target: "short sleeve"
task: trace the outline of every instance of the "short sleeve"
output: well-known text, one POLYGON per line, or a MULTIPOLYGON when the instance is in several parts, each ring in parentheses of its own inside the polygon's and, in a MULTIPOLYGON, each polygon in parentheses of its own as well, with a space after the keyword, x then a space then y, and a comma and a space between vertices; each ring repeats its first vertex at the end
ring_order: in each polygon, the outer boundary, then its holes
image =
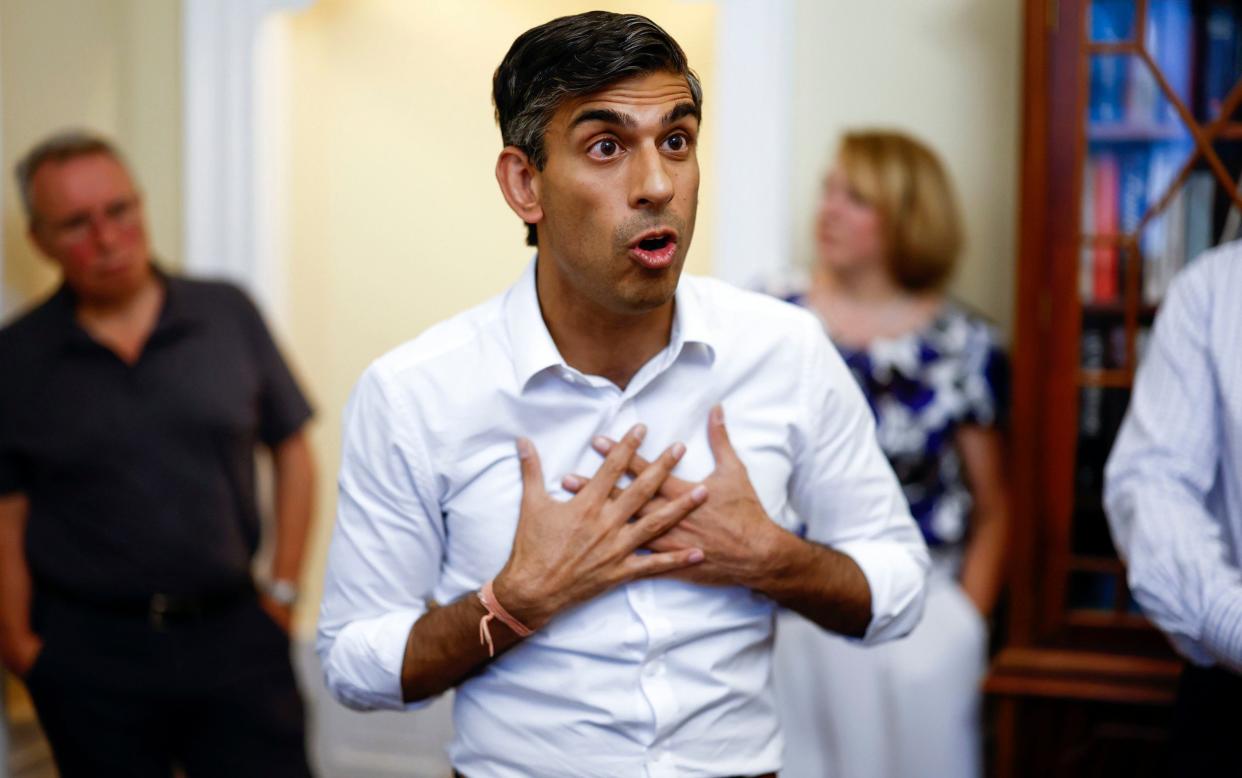
POLYGON ((267 446, 274 446, 299 430, 313 414, 312 408, 283 357, 261 315, 251 300, 239 291, 242 323, 255 359, 260 379, 260 418, 259 437, 267 446))
MULTIPOLYGON (((23 490, 19 458, 17 449, 16 412, 22 405, 14 395, 13 382, 0 380, 0 495, 7 495, 23 490)), ((14 361, 0 343, 0 375, 10 375, 10 370, 15 371, 19 369, 14 365, 14 361)))
POLYGON ((988 324, 980 320, 972 320, 969 325, 970 331, 963 356, 963 372, 961 379, 965 402, 961 423, 986 427, 1005 428, 1008 423, 1010 400, 1010 365, 1008 357, 995 330, 988 324))
POLYGON ((0 496, 11 494, 22 490, 21 482, 15 444, 7 419, 0 418, 0 496))

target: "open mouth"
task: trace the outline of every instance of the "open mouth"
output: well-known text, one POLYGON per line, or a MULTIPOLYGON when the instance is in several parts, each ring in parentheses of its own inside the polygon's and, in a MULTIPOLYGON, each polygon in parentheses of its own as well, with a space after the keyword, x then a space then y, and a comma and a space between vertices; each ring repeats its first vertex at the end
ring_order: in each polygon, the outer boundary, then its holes
POLYGON ((671 264, 675 254, 677 245, 677 236, 673 231, 661 230, 645 234, 641 238, 631 245, 630 256, 641 265, 649 269, 662 269, 667 267, 671 264))
POLYGON ((652 252, 661 250, 670 243, 672 239, 670 235, 661 235, 657 237, 645 239, 639 242, 639 248, 642 250, 652 252))

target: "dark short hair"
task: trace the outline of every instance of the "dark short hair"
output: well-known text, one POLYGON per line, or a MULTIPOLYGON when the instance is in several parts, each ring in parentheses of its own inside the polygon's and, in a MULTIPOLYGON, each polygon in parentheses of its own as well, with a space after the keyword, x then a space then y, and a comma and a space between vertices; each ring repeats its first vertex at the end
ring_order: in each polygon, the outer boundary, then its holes
MULTIPOLYGON (((546 164, 545 132, 553 114, 568 99, 596 92, 619 80, 665 70, 685 77, 696 108, 702 108, 702 87, 695 73, 690 69, 684 51, 670 35, 651 20, 639 15, 593 11, 555 19, 525 32, 516 39, 495 72, 493 80, 493 102, 504 145, 521 148, 538 170, 546 164)), ((536 246, 536 226, 528 223, 527 245, 536 246)))
POLYGON ((33 205, 32 183, 35 173, 46 162, 63 162, 82 156, 105 155, 114 159, 124 167, 125 160, 115 146, 102 136, 87 130, 77 128, 62 130, 46 137, 33 146, 17 163, 14 170, 21 199, 28 221, 33 223, 36 216, 33 205))

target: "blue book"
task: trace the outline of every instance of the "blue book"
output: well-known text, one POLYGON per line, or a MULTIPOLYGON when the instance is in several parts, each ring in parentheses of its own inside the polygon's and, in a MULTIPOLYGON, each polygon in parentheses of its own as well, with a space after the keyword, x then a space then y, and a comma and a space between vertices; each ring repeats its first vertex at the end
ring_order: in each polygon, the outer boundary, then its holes
MULTIPOLYGON (((1124 57, 1115 55, 1095 55, 1090 60, 1090 91, 1089 116, 1092 121, 1105 123, 1119 122, 1124 118, 1126 86, 1126 63, 1124 57)), ((1133 21, 1132 0, 1097 0, 1090 4, 1090 38, 1094 41, 1120 41, 1128 38, 1133 21)))
POLYGON ((1150 163, 1150 154, 1145 147, 1127 153, 1122 157, 1121 164, 1119 193, 1120 199, 1120 231, 1129 234, 1136 230, 1149 205, 1148 174, 1150 163))
POLYGON ((1209 171, 1200 170, 1191 174, 1185 185, 1185 243, 1184 256, 1186 262, 1190 262, 1212 246, 1212 226, 1214 199, 1216 184, 1215 176, 1209 171))
POLYGON ((1203 115, 1209 119, 1214 119, 1219 115, 1225 97, 1235 84, 1238 74, 1238 21, 1237 14, 1232 4, 1223 2, 1214 2, 1208 9, 1204 19, 1203 98, 1203 115))
POLYGON ((1090 39, 1094 42, 1117 42, 1129 40, 1132 35, 1134 16, 1134 0, 1096 0, 1090 4, 1090 39))
POLYGON ((1125 116, 1126 90, 1126 63, 1123 57, 1115 55, 1093 55, 1090 62, 1090 92, 1089 117, 1092 122, 1105 123, 1114 123, 1122 121, 1125 116))
MULTIPOLYGON (((1190 0, 1151 0, 1148 11, 1150 29, 1153 34, 1147 37, 1153 59, 1175 93, 1184 105, 1189 106, 1192 74, 1193 32, 1193 17, 1190 0)), ((1181 118, 1172 102, 1166 99, 1156 101, 1157 113, 1152 118, 1158 123, 1181 123, 1181 118)))

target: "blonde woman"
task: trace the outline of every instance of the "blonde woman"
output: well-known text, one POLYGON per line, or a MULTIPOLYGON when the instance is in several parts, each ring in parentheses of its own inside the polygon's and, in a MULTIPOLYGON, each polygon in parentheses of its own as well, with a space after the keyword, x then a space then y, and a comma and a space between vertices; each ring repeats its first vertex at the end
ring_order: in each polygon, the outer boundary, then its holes
POLYGON ((987 619, 999 594, 1007 521, 1001 433, 1007 382, 1007 363, 992 327, 945 295, 944 289, 960 250, 963 235, 952 187, 936 155, 915 139, 897 132, 864 131, 846 134, 824 182, 816 225, 817 259, 808 285, 787 298, 816 312, 858 381, 876 417, 879 443, 891 462, 932 553, 933 564, 924 619, 907 639, 868 649, 824 632, 793 614, 783 614, 778 630, 775 675, 787 738, 784 778, 896 778, 932 776, 972 778, 981 774, 980 690, 987 654, 987 619))

